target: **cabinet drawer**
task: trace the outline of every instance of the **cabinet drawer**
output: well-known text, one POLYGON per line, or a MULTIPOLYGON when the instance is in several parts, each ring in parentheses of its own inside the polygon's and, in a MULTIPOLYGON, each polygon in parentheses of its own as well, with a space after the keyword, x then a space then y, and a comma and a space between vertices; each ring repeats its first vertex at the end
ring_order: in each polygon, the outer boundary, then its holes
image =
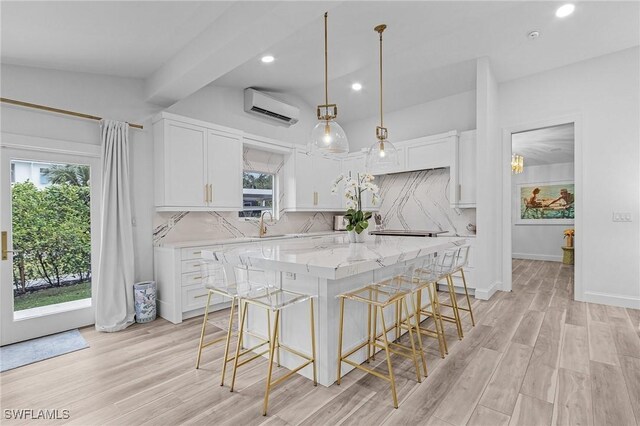
POLYGON ((216 246, 196 247, 186 248, 182 249, 182 255, 181 259, 184 261, 194 259, 200 259, 202 255, 202 250, 210 250, 214 251, 222 249, 222 245, 214 245, 216 246))
POLYGON ((181 270, 182 274, 186 274, 190 273, 199 272, 201 271, 201 259, 192 259, 194 260, 182 261, 181 270))
POLYGON ((184 287, 182 290, 182 310, 183 312, 201 308, 203 308, 206 304, 208 294, 208 290, 201 285, 194 285, 192 286, 184 287))
POLYGON ((198 271, 186 274, 182 274, 181 285, 183 287, 187 286, 196 285, 194 284, 202 285, 202 275, 200 271, 198 269, 198 271))

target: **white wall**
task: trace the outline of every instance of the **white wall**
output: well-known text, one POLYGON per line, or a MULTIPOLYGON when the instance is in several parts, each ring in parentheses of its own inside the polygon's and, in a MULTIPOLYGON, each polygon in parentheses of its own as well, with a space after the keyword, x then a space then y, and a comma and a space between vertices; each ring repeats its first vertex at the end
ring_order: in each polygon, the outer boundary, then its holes
MULTIPOLYGON (((576 229, 576 256, 582 256, 582 289, 586 301, 640 308, 640 216, 640 97, 640 47, 626 50, 502 84, 499 88, 500 127, 505 128, 552 119, 570 114, 579 114, 581 127, 577 129, 576 147, 582 158, 576 158, 576 177, 582 173, 582 211, 575 211, 581 217, 583 229, 576 229), (614 211, 632 213, 632 223, 614 223, 611 216, 614 211)), ((492 182, 479 181, 481 186, 492 182)))
POLYGON ((168 108, 167 111, 177 114, 245 131, 249 133, 297 144, 307 144, 311 132, 317 121, 315 110, 298 97, 286 94, 270 94, 275 97, 300 108, 300 120, 295 125, 288 127, 276 125, 272 121, 244 112, 244 94, 242 89, 215 86, 209 85, 168 108))
MULTIPOLYGON (((399 110, 385 112, 384 120, 389 132, 389 141, 394 142, 425 136, 437 134, 452 130, 464 131, 476 129, 476 91, 468 91, 433 101, 399 110)), ((379 116, 346 123, 341 123, 348 137, 351 151, 357 151, 363 148, 369 148, 375 140, 375 129, 379 124, 379 116)), ((372 102, 377 102, 377 99, 372 99, 372 102)))
MULTIPOLYGON (((1 69, 1 91, 3 97, 56 107, 113 119, 139 123, 144 125, 144 130, 130 129, 132 171, 133 213, 136 225, 134 229, 134 244, 136 256, 136 281, 153 279, 152 231, 153 209, 153 193, 150 189, 153 183, 151 115, 158 111, 159 107, 144 102, 143 86, 141 80, 82 73, 78 73, 8 65, 2 64, 1 69)), ((1 109, 0 127, 3 133, 13 133, 97 145, 101 144, 98 122, 2 104, 1 109)))
POLYGON ((561 246, 565 245, 563 233, 564 229, 573 227, 573 225, 546 224, 542 225, 515 225, 518 216, 520 207, 518 185, 522 184, 547 182, 574 181, 574 163, 562 163, 558 164, 531 166, 525 166, 523 173, 512 176, 512 217, 512 258, 554 261, 562 261, 562 252, 561 246))

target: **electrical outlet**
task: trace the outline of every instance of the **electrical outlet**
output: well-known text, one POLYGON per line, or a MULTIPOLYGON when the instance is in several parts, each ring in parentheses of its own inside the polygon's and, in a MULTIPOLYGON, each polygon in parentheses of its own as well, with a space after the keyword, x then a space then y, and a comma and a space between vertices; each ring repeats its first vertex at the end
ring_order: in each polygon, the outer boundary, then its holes
POLYGON ((613 222, 632 222, 632 217, 631 213, 627 212, 613 212, 613 219, 612 217, 613 222))
POLYGON ((175 225, 175 220, 172 216, 172 218, 169 218, 167 223, 169 228, 173 228, 175 225))

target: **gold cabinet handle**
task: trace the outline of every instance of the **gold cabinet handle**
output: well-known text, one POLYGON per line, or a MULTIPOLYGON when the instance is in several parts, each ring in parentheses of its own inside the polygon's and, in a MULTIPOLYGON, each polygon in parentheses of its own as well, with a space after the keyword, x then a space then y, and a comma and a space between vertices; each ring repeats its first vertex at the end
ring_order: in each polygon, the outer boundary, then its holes
POLYGON ((209 184, 209 202, 213 202, 213 184, 209 184))
POLYGON ((209 185, 205 184, 204 189, 204 202, 207 203, 209 202, 208 197, 208 186, 209 185))

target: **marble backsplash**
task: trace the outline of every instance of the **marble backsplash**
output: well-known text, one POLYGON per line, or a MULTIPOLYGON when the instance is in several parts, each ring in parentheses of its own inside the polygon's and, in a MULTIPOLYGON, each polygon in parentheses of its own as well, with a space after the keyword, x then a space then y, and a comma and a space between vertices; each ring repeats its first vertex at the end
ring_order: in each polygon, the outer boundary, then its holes
MULTIPOLYGON (((156 246, 166 243, 187 241, 210 240, 259 236, 259 222, 255 220, 241 220, 236 212, 176 212, 174 213, 156 213, 154 219, 154 228, 153 241, 156 246)), ((268 231, 270 235, 329 231, 333 229, 333 213, 282 213, 278 221, 272 225, 268 225, 268 231)))
POLYGON ((476 209, 454 209, 450 207, 448 194, 449 188, 449 169, 435 169, 382 176, 376 179, 381 189, 381 196, 380 213, 382 217, 384 228, 391 229, 436 230, 453 232, 463 235, 471 234, 465 229, 469 223, 476 223, 476 209))

